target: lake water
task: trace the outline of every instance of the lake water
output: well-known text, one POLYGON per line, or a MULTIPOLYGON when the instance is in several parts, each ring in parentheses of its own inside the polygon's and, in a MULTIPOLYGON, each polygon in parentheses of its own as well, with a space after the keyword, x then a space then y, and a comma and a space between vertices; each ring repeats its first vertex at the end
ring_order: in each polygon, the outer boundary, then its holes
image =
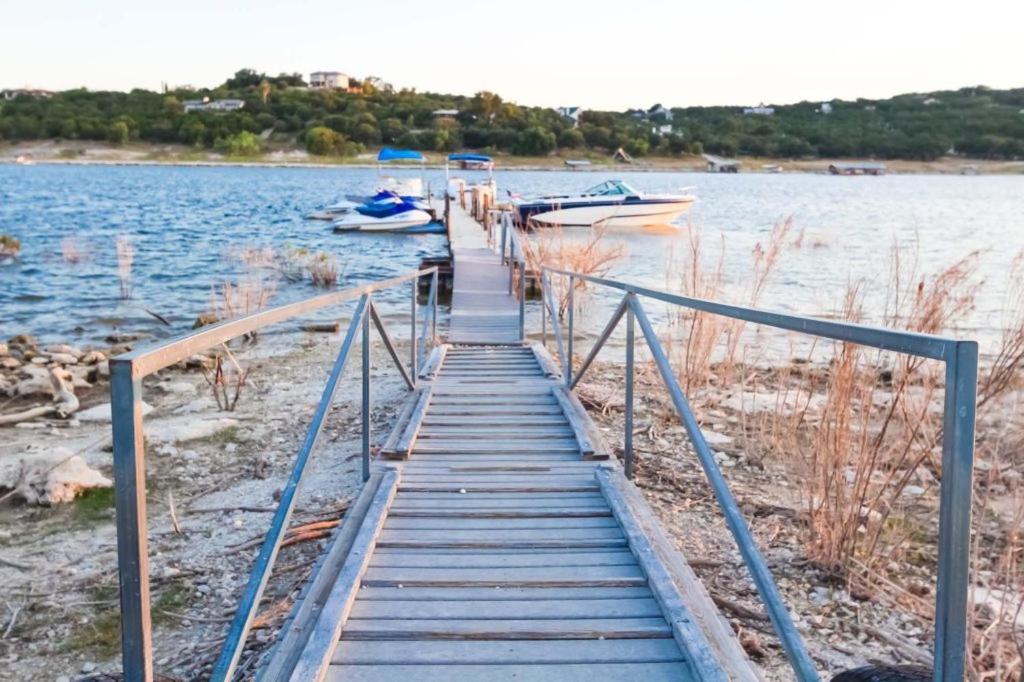
MULTIPOLYGON (((371 280, 414 269, 423 257, 444 254, 442 235, 334 235, 326 224, 303 217, 348 193, 370 192, 378 176, 374 170, 342 168, 141 167, 37 165, 0 167, 0 231, 21 239, 23 250, 17 262, 0 266, 0 339, 25 331, 52 340, 93 341, 115 329, 163 334, 185 330, 210 304, 211 288, 246 275, 247 267, 229 254, 243 247, 297 247, 334 253, 343 267, 345 283, 371 280), (130 235, 134 247, 133 298, 121 301, 115 244, 119 235, 130 235), (61 244, 71 238, 86 258, 70 264, 61 256, 61 244), (169 318, 173 329, 161 326, 144 308, 169 318)), ((595 173, 587 172, 499 171, 495 175, 499 188, 523 193, 576 191, 614 176, 646 191, 669 191, 692 185, 700 201, 683 221, 700 230, 713 265, 721 249, 729 291, 737 296, 749 276, 752 250, 782 217, 792 216, 794 233, 804 230, 803 248, 787 247, 760 304, 765 307, 809 314, 827 314, 836 309, 850 280, 865 279, 880 292, 893 240, 917 244, 921 272, 929 273, 981 248, 979 272, 988 280, 964 334, 989 338, 999 323, 1008 264, 1024 246, 1024 176, 928 176, 838 177, 810 174, 595 173)), ((616 275, 659 288, 672 284, 666 272, 669 253, 684 254, 688 241, 686 228, 609 236, 624 243, 629 256, 613 267, 616 275)), ((316 293, 311 285, 280 282, 271 301, 279 304, 316 293)), ((429 169, 423 176, 437 190, 444 185, 443 172, 429 169)))

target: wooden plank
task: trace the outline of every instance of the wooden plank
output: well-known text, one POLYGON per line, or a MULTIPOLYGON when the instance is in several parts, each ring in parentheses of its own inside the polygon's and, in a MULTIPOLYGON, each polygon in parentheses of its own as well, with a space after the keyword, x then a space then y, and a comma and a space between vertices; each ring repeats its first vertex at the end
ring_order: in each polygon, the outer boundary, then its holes
POLYGON ((382 446, 380 453, 384 459, 403 458, 408 454, 403 455, 397 449, 398 442, 407 425, 410 416, 415 408, 421 393, 425 389, 418 389, 414 392, 409 394, 397 419, 388 437, 382 446))
POLYGON ((415 444, 417 439, 417 435, 422 424, 423 418, 431 402, 432 388, 428 386, 421 393, 414 409, 410 415, 409 419, 401 437, 396 446, 396 451, 407 457, 415 444))
POLYGON ((551 548, 556 549, 587 548, 616 548, 628 546, 625 538, 605 539, 573 539, 503 540, 488 540, 455 538, 437 539, 411 538, 407 537, 391 537, 378 542, 378 547, 395 548, 427 548, 518 549, 522 550, 551 548))
POLYGON ((529 349, 533 354, 536 361, 546 375, 554 379, 561 379, 562 375, 561 371, 557 366, 541 344, 532 344, 529 349))
POLYGON ((444 483, 420 483, 413 485, 404 485, 399 489, 403 492, 449 492, 458 493, 462 492, 493 493, 523 493, 546 492, 568 493, 589 492, 598 491, 598 485, 542 485, 477 483, 479 484, 465 483, 458 484, 444 483))
MULTIPOLYGON (((670 662, 683 660, 678 647, 671 639, 544 641, 479 641, 468 647, 465 643, 442 641, 348 642, 338 647, 332 661, 336 664, 360 664, 402 662, 421 665, 443 663, 474 664, 599 663, 605 664, 641 661, 654 662, 670 662)), ((593 682, 604 680, 605 676, 600 673, 589 679, 593 682)), ((456 673, 446 680, 466 679, 456 673)), ((647 678, 639 676, 631 679, 636 682, 647 678)), ((562 679, 556 675, 547 679, 562 679)), ((414 674, 409 680, 419 679, 414 674)))
POLYGON ((536 517, 518 518, 496 518, 492 516, 469 518, 462 516, 435 516, 426 517, 389 516, 385 526, 387 529, 400 530, 495 529, 499 530, 516 529, 600 528, 618 528, 618 522, 610 516, 558 517, 540 518, 536 517))
MULTIPOLYGON (((428 411, 423 423, 426 426, 485 426, 489 425, 502 426, 521 424, 522 418, 503 415, 494 415, 483 413, 479 415, 440 415, 433 411, 428 411)), ((547 415, 531 415, 530 422, 533 426, 545 425, 561 425, 566 423, 564 417, 560 412, 547 415)))
POLYGON ((319 614, 330 593, 379 486, 382 477, 381 472, 374 472, 364 486, 355 502, 346 513, 340 526, 331 541, 329 550, 315 568, 312 579, 289 620, 282 629, 283 634, 263 672, 264 680, 283 679, 295 666, 304 648, 319 614))
MULTIPOLYGON (((519 619, 638 618, 661 618, 660 605, 653 599, 603 600, 581 600, 569 601, 553 600, 539 601, 503 600, 471 601, 438 601, 416 604, 415 615, 417 619, 465 619, 488 620, 519 619)), ((391 601, 356 601, 348 621, 368 619, 404 619, 410 615, 410 603, 403 600, 391 601)))
POLYGON ((407 619, 403 620, 369 620, 349 621, 341 634, 344 640, 388 640, 411 639, 460 640, 556 639, 560 640, 579 639, 627 639, 672 638, 672 631, 663 618, 646 618, 577 619, 569 620, 541 619, 524 620, 510 619, 499 622, 478 619, 440 620, 407 619))
POLYGON ((380 482, 336 579, 311 631, 303 651, 289 677, 295 681, 320 679, 326 669, 335 646, 356 596, 362 576, 367 568, 377 538, 382 531, 388 508, 396 493, 401 472, 390 467, 383 472, 380 482))
POLYGON ((535 415, 562 415, 562 410, 559 406, 546 404, 528 405, 509 405, 503 409, 490 405, 447 405, 439 404, 431 410, 432 416, 486 415, 492 414, 509 416, 514 415, 520 415, 524 417, 531 417, 535 415))
POLYGON ((387 664, 330 666, 326 679, 330 682, 426 682, 450 682, 455 679, 464 682, 550 682, 554 680, 561 682, 638 682, 689 682, 693 680, 684 665, 678 662, 639 662, 635 663, 520 664, 444 665, 391 665, 387 664))
POLYGON ((409 531, 405 530, 393 530, 385 527, 380 536, 381 542, 397 542, 417 540, 427 542, 435 541, 439 542, 452 541, 525 542, 545 540, 616 540, 624 537, 621 529, 617 527, 609 528, 571 528, 543 530, 529 529, 506 529, 502 530, 492 529, 481 530, 467 529, 409 531))
POLYGON ((596 566, 548 566, 503 568, 423 567, 370 567, 363 576, 362 585, 368 587, 498 587, 629 587, 646 585, 646 577, 636 564, 628 565, 596 566))
POLYGON ((602 468, 596 473, 602 489, 625 534, 629 541, 629 545, 648 577, 651 589, 662 608, 665 617, 672 626, 673 636, 686 656, 695 676, 699 678, 724 682, 728 679, 727 673, 715 657, 714 652, 690 611, 681 593, 656 553, 649 539, 634 517, 621 492, 621 483, 613 480, 611 468, 602 468))
POLYGON ((387 588, 365 587, 359 591, 359 600, 381 599, 386 600, 403 600, 411 602, 465 600, 482 600, 493 599, 500 594, 502 600, 553 600, 649 598, 653 596, 647 585, 642 587, 579 587, 557 588, 503 588, 499 590, 488 587, 421 587, 387 588))
POLYGON ((371 567, 433 567, 458 566, 468 568, 508 568, 538 566, 609 566, 636 565, 636 558, 628 551, 544 552, 500 552, 482 553, 463 550, 432 551, 422 550, 386 550, 382 549, 375 552, 371 560, 371 567))
POLYGON ((730 625, 721 615, 703 583, 697 576, 668 536, 640 492, 625 477, 620 469, 610 467, 600 472, 599 478, 606 498, 611 490, 621 499, 620 504, 650 540, 653 554, 668 573, 683 599, 696 626, 705 638, 718 662, 725 670, 730 679, 745 682, 756 682, 762 678, 760 672, 749 659, 730 625))
POLYGON ((419 376, 426 380, 430 380, 434 379, 438 371, 443 365, 447 352, 450 347, 449 344, 441 344, 434 347, 420 371, 419 376))
POLYGON ((435 427, 420 431, 418 438, 428 440, 442 440, 456 437, 462 440, 481 440, 497 438, 536 440, 555 439, 563 439, 574 436, 573 432, 566 426, 535 427, 525 426, 520 429, 509 427, 504 429, 496 428, 489 429, 479 428, 462 428, 456 427, 443 429, 435 427))
POLYGON ((563 410, 578 443, 581 454, 584 458, 592 458, 595 452, 594 445, 589 435, 587 425, 584 420, 585 412, 581 415, 577 410, 575 405, 569 400, 566 390, 560 386, 552 389, 552 393, 563 410))

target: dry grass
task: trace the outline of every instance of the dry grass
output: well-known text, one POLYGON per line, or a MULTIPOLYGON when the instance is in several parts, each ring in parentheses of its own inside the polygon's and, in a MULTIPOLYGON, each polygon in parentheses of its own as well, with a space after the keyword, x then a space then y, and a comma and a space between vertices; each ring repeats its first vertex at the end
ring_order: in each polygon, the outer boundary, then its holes
MULTIPOLYGON (((739 345, 745 326, 741 321, 683 307, 674 307, 669 311, 668 328, 662 340, 676 370, 680 383, 688 393, 707 387, 713 378, 729 384, 734 379, 739 345)), ((776 269, 792 228, 792 220, 788 218, 777 222, 764 243, 758 242, 752 251, 750 276, 738 293, 727 290, 723 267, 725 248, 724 239, 717 260, 710 263, 699 231, 691 225, 688 229, 688 244, 682 255, 670 254, 666 271, 669 289, 691 298, 721 301, 737 301, 752 307, 757 306, 767 285, 776 269)), ((790 244, 798 248, 802 240, 802 235, 790 244)))
POLYGON ((264 309, 275 291, 274 285, 257 276, 250 276, 233 283, 225 281, 212 288, 208 313, 218 320, 224 320, 242 316, 264 309))
POLYGON ((329 288, 333 287, 337 284, 339 276, 339 266, 336 259, 331 255, 323 251, 319 251, 312 255, 308 260, 307 268, 313 285, 322 288, 329 288))
POLYGON ((130 299, 132 295, 132 269, 135 253, 130 235, 119 235, 116 239, 116 249, 118 268, 118 275, 120 283, 120 294, 122 299, 130 299))
POLYGON ((212 368, 208 369, 203 365, 202 370, 204 378, 210 387, 218 407, 222 411, 234 411, 240 398, 250 370, 242 367, 226 345, 222 344, 220 353, 215 357, 212 368), (224 362, 227 357, 228 363, 224 362))
MULTIPOLYGON (((624 244, 611 242, 605 227, 597 225, 583 232, 567 234, 563 227, 547 227, 535 230, 529 236, 524 232, 520 238, 528 270, 537 273, 544 267, 577 272, 583 274, 601 277, 607 274, 615 263, 623 259, 628 254, 624 244)), ((567 310, 569 297, 569 278, 553 277, 551 281, 559 318, 563 318, 567 310)), ((587 291, 587 282, 576 278, 575 286, 576 292, 587 291)))

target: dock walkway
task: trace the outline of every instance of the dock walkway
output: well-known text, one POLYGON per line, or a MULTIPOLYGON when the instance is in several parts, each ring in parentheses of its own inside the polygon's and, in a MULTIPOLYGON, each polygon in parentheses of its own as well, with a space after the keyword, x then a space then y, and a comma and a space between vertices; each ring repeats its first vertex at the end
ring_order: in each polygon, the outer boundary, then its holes
MULTIPOLYGON (((727 679, 698 624, 723 629, 720 618, 691 610, 665 557, 664 535, 652 537, 640 518, 636 493, 631 497, 620 471, 594 451, 585 412, 563 387, 554 364, 542 349, 525 345, 519 337, 516 300, 507 294, 508 270, 487 248, 464 248, 454 242, 455 284, 450 331, 440 359, 421 374, 413 413, 396 427, 410 442, 407 461, 377 469, 349 513, 261 679, 362 681, 537 680, 670 681, 727 679)), ((731 679, 754 679, 742 673, 731 679)))

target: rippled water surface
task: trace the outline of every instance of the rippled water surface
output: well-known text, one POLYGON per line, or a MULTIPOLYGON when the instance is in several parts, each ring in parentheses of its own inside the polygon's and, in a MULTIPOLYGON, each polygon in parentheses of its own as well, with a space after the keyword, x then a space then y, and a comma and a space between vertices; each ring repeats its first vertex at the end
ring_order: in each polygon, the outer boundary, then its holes
MULTIPOLYGON (((245 274, 245 266, 226 256, 240 247, 288 245, 335 253, 343 265, 345 282, 369 280, 413 269, 423 257, 444 253, 444 237, 433 235, 333 235, 325 223, 304 220, 303 216, 348 193, 372 190, 376 170, 343 169, 56 166, 0 166, 0 232, 15 235, 24 244, 20 259, 0 268, 0 338, 25 331, 49 338, 92 340, 113 329, 162 329, 142 308, 165 315, 179 332, 209 306, 211 287, 245 274), (114 240, 128 234, 134 242, 133 299, 121 301, 114 240), (61 257, 61 243, 70 236, 85 254, 84 262, 69 264, 61 257)), ((686 220, 700 229, 713 264, 721 251, 727 283, 738 292, 749 275, 752 250, 782 217, 793 216, 793 234, 805 231, 802 248, 786 247, 780 265, 761 302, 766 307, 819 315, 835 310, 849 281, 863 278, 877 285, 885 276, 892 240, 918 243, 920 270, 928 273, 980 248, 979 271, 988 281, 966 331, 985 335, 998 325, 1008 263, 1024 246, 1024 176, 897 176, 845 178, 810 174, 744 174, 725 176, 690 173, 621 173, 613 174, 645 191, 665 191, 693 185, 700 200, 686 220)), ((674 283, 666 271, 669 254, 681 255, 688 245, 686 228, 611 234, 625 245, 630 257, 616 265, 615 274, 661 288, 674 283)), ((527 193, 579 190, 613 176, 607 173, 498 171, 498 188, 527 193)), ((281 303, 315 293, 310 285, 278 283, 272 302, 281 303)), ((443 186, 443 174, 433 169, 424 176, 436 188, 443 186)))

